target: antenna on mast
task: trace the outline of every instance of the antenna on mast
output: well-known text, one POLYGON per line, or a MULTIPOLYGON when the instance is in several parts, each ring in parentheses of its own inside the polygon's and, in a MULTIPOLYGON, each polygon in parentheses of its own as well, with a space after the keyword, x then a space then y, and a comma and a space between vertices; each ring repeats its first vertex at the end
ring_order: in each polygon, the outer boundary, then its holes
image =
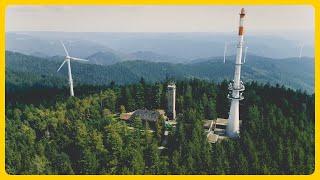
POLYGON ((244 18, 246 14, 245 10, 242 8, 240 13, 240 17, 238 33, 238 37, 237 52, 235 64, 234 80, 231 82, 228 88, 229 90, 228 98, 231 99, 231 103, 226 131, 227 136, 234 138, 239 136, 239 128, 240 124, 239 117, 239 101, 243 99, 243 92, 245 89, 244 83, 242 82, 240 77, 241 77, 242 54, 244 35, 244 18))

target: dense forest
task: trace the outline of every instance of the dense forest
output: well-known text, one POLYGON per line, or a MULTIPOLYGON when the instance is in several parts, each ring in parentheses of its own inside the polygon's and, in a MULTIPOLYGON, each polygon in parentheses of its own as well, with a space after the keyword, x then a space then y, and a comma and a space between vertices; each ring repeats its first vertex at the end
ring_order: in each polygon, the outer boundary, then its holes
POLYGON ((175 129, 170 130, 167 144, 165 149, 158 148, 161 144, 165 127, 161 117, 157 122, 154 132, 148 131, 150 124, 142 122, 140 118, 135 118, 129 123, 119 119, 119 113, 134 111, 139 108, 158 109, 166 109, 166 91, 167 81, 153 83, 149 83, 141 79, 138 83, 127 85, 118 85, 114 82, 107 86, 75 86, 76 97, 68 97, 68 90, 65 86, 55 87, 50 83, 43 85, 42 81, 47 78, 51 78, 57 82, 61 80, 54 77, 32 77, 32 75, 20 74, 26 81, 30 77, 30 82, 35 80, 39 83, 23 83, 15 81, 15 76, 9 77, 11 85, 6 90, 6 148, 5 153, 6 171, 11 174, 309 174, 313 173, 315 160, 314 137, 315 116, 314 111, 314 96, 301 91, 292 90, 279 85, 261 84, 254 82, 246 83, 245 100, 241 101, 240 107, 242 124, 240 131, 240 138, 225 140, 219 143, 211 144, 207 142, 206 135, 203 126, 203 119, 227 118, 230 103, 227 98, 228 81, 217 83, 194 79, 180 81, 176 81, 177 91, 177 125, 175 129))

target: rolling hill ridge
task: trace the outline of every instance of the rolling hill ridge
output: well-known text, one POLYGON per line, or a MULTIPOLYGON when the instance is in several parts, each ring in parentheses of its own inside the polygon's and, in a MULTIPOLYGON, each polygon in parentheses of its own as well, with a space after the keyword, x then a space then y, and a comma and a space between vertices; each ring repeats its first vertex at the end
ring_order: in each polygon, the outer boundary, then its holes
MULTIPOLYGON (((224 64, 221 57, 214 57, 188 63, 180 63, 176 64, 163 62, 152 62, 140 60, 130 61, 121 61, 111 65, 101 65, 72 62, 72 72, 75 83, 101 85, 106 85, 113 81, 119 84, 126 84, 138 82, 142 76, 148 82, 164 81, 166 78, 183 79, 196 78, 219 82, 226 79, 231 81, 234 69, 233 57, 228 57, 229 60, 224 64)), ((274 59, 250 55, 247 58, 247 63, 243 65, 242 78, 244 82, 255 81, 263 83, 278 84, 295 89, 305 90, 311 93, 314 91, 314 59, 305 57, 301 59, 296 58, 278 59, 274 59)), ((56 70, 64 59, 55 58, 49 60, 45 58, 36 57, 8 51, 6 53, 6 80, 7 84, 14 83, 13 79, 14 75, 18 76, 22 73, 27 73, 31 74, 35 77, 50 77, 66 81, 67 68, 63 68, 57 74, 56 70)))

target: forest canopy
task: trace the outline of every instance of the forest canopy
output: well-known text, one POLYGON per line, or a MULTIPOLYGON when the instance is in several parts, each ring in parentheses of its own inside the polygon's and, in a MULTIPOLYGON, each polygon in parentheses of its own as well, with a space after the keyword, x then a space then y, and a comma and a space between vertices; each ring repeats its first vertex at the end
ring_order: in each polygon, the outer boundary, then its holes
POLYGON ((311 174, 314 170, 315 156, 314 127, 315 123, 314 108, 314 94, 310 95, 304 92, 292 90, 278 85, 274 86, 252 82, 246 84, 245 98, 240 105, 240 117, 242 124, 240 131, 240 138, 225 140, 219 143, 212 144, 208 143, 203 126, 203 119, 227 118, 230 104, 227 98, 228 89, 228 82, 216 83, 194 79, 176 82, 177 89, 176 108, 178 116, 176 128, 171 130, 168 136, 168 142, 165 149, 160 149, 164 131, 163 120, 159 120, 154 133, 149 131, 150 125, 136 118, 129 124, 118 117, 121 112, 130 112, 140 108, 155 109, 166 109, 166 90, 167 82, 146 83, 142 78, 139 83, 128 85, 117 85, 113 82, 109 87, 97 86, 76 86, 76 97, 68 97, 66 87, 41 86, 21 87, 28 93, 20 95, 21 91, 6 91, 6 97, 6 171, 10 174, 311 174))

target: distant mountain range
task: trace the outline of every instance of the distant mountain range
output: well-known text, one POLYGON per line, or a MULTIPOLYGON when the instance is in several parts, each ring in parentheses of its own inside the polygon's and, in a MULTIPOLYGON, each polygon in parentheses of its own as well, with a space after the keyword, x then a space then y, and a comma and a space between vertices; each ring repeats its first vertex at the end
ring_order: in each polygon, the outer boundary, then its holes
POLYGON ((187 61, 187 60, 183 58, 179 58, 156 53, 151 51, 136 51, 138 52, 131 53, 126 57, 124 58, 127 60, 140 60, 156 62, 167 62, 176 63, 183 62, 187 61))
MULTIPOLYGON (((145 60, 159 62, 166 62, 177 63, 190 61, 194 59, 221 56, 223 55, 224 47, 225 42, 229 44, 227 54, 231 55, 235 54, 235 47, 236 33, 232 34, 224 33, 107 33, 83 32, 79 33, 73 32, 6 32, 6 50, 13 51, 40 57, 47 57, 64 55, 63 49, 60 44, 60 39, 64 42, 72 55, 85 58, 96 53, 101 56, 101 52, 113 56, 110 61, 117 59, 114 55, 119 56, 125 60, 145 60)), ((301 56, 314 57, 313 33, 304 34, 303 41, 288 37, 272 35, 253 35, 249 34, 245 36, 245 44, 249 47, 248 52, 255 55, 273 58, 279 58, 298 57, 301 43, 305 45, 301 56)), ((110 63, 100 62, 98 57, 96 61, 101 64, 108 64, 110 63)))
POLYGON ((88 59, 91 63, 101 65, 109 65, 117 63, 122 61, 122 58, 117 54, 113 52, 107 51, 100 51, 98 52, 93 54, 87 57, 86 59, 88 59))
MULTIPOLYGON (((176 79, 195 78, 218 82, 226 79, 231 80, 233 76, 234 66, 234 57, 228 56, 225 65, 222 61, 222 57, 200 59, 186 63, 153 62, 140 60, 125 61, 111 54, 100 53, 96 53, 91 56, 97 58, 97 62, 104 65, 85 63, 72 62, 72 70, 75 83, 102 85, 106 85, 113 81, 119 84, 125 84, 138 82, 141 77, 150 82, 161 81, 168 77, 176 79), (110 57, 108 61, 104 61, 104 56, 110 57)), ((253 81, 267 83, 284 85, 291 88, 305 90, 310 93, 314 93, 314 59, 305 57, 300 58, 273 59, 259 56, 247 55, 247 62, 243 65, 242 78, 244 82, 253 81)), ((56 83, 67 85, 67 69, 63 67, 59 73, 55 72, 63 60, 63 57, 43 58, 6 51, 6 80, 7 88, 14 87, 15 84, 25 84, 30 85, 41 82, 48 85, 52 79, 53 85, 56 83)))
POLYGON ((108 51, 104 50, 106 51, 100 51, 91 55, 85 58, 88 59, 92 64, 105 65, 111 65, 120 62, 134 60, 140 60, 154 62, 172 62, 176 63, 179 62, 183 62, 183 59, 164 55, 162 55, 149 51, 138 51, 133 53, 127 54, 119 53, 112 51, 108 51))

